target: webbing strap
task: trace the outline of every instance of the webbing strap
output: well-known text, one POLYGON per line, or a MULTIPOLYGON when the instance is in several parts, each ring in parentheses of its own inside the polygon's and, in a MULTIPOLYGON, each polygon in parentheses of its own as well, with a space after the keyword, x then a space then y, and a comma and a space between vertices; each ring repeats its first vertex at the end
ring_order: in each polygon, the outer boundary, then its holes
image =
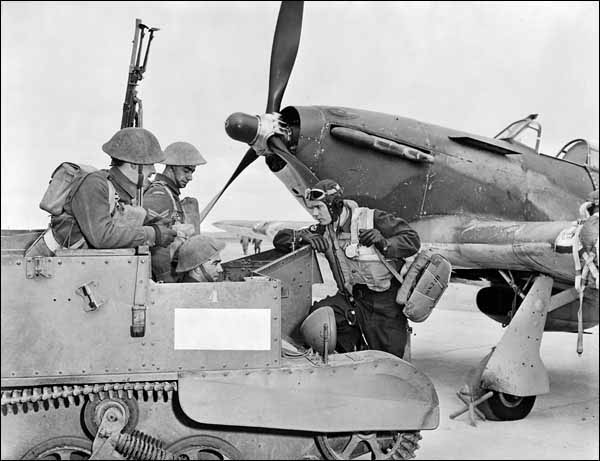
POLYGON ((374 226, 374 210, 369 208, 359 207, 357 208, 353 208, 351 214, 350 239, 350 243, 357 245, 359 241, 358 234, 359 229, 372 229, 374 226))

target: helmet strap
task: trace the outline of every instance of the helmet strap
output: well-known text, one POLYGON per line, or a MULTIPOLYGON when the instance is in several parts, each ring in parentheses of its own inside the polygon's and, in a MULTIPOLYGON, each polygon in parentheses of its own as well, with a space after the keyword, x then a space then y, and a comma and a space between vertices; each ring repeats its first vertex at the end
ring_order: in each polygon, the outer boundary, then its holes
POLYGON ((207 282, 214 282, 214 280, 208 273, 204 267, 202 263, 199 267, 203 275, 207 282))
POLYGON ((137 191, 137 204, 138 206, 142 206, 143 194, 143 166, 142 164, 138 164, 138 170, 137 191))

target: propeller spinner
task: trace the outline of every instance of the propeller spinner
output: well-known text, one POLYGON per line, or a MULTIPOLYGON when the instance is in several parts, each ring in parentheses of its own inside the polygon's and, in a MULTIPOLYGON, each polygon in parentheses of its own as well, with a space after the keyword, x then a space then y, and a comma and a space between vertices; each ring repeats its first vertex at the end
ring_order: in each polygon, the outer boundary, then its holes
POLYGON ((281 119, 279 112, 282 99, 294 65, 298 50, 302 26, 303 2, 299 1, 283 1, 281 5, 276 26, 271 54, 269 84, 266 113, 260 116, 241 113, 235 113, 229 116, 225 123, 225 130, 232 139, 245 143, 251 146, 230 178, 223 188, 211 201, 200 214, 201 223, 224 192, 243 170, 257 159, 259 155, 277 155, 284 160, 302 182, 309 184, 316 182, 316 178, 309 169, 292 154, 287 147, 287 143, 291 140, 291 131, 281 119))

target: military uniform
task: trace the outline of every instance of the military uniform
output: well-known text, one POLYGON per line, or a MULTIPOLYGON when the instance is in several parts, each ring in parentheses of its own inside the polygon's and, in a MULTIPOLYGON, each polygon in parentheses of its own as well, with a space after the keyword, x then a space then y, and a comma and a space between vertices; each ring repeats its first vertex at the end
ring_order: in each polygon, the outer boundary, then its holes
MULTIPOLYGON (((58 248, 130 248, 145 245, 169 245, 176 236, 176 232, 159 223, 151 223, 144 225, 146 211, 134 202, 138 186, 123 173, 118 165, 108 170, 99 170, 79 177, 69 184, 60 213, 52 216, 49 228, 28 248, 27 255, 53 255, 58 248)), ((148 130, 138 127, 127 127, 116 132, 109 141, 103 144, 102 150, 112 158, 116 165, 129 164, 138 166, 138 181, 143 181, 149 170, 145 166, 164 160, 165 156, 156 137, 148 130)))
POLYGON ((65 203, 65 212, 59 216, 53 216, 50 224, 55 239, 61 246, 68 247, 72 245, 83 237, 90 248, 129 248, 145 245, 154 246, 155 233, 152 227, 124 222, 115 219, 115 214, 121 212, 120 206, 131 205, 136 194, 136 185, 129 180, 118 168, 114 167, 109 170, 102 170, 88 174, 65 203), (107 181, 110 181, 115 190, 111 190, 107 181))
MULTIPOLYGON (((143 205, 147 210, 149 219, 165 219, 174 223, 185 223, 185 215, 180 198, 180 189, 176 186, 175 182, 165 175, 160 174, 156 174, 154 180, 145 192, 143 205)), ((177 264, 176 257, 170 254, 174 251, 170 248, 154 247, 151 252, 152 258, 152 269, 155 281, 175 281, 174 274, 174 268, 177 264)))
POLYGON ((206 163, 199 151, 190 143, 179 141, 171 144, 165 149, 165 158, 160 162, 167 166, 162 174, 157 174, 154 180, 144 194, 144 206, 148 212, 148 218, 154 220, 160 219, 169 221, 171 225, 178 229, 178 236, 169 248, 160 248, 156 247, 152 249, 152 265, 153 277, 155 281, 170 282, 176 282, 177 253, 180 246, 195 231, 193 223, 187 222, 180 195, 180 186, 184 188, 188 181, 181 183, 179 177, 184 167, 184 175, 180 178, 186 178, 195 171, 195 167, 206 163), (194 167, 191 171, 185 172, 185 167, 194 167))
POLYGON ((400 306, 394 301, 400 284, 374 252, 367 252, 365 247, 359 247, 357 252, 363 251, 364 255, 355 255, 356 247, 352 250, 352 228, 359 213, 372 213, 372 228, 378 229, 387 241, 387 245, 380 254, 399 271, 404 263, 404 259, 417 253, 420 247, 419 235, 402 219, 381 210, 358 208, 355 202, 344 200, 344 207, 348 212, 348 217, 340 228, 334 229, 333 225, 315 225, 299 231, 284 229, 276 234, 273 241, 274 247, 282 251, 288 251, 307 243, 306 234, 321 234, 329 245, 325 254, 334 275, 339 292, 332 296, 328 297, 312 305, 311 312, 322 306, 331 306, 335 312, 337 331, 337 348, 339 352, 348 352, 366 347, 392 353, 400 357, 403 357, 407 334, 407 321, 400 306))

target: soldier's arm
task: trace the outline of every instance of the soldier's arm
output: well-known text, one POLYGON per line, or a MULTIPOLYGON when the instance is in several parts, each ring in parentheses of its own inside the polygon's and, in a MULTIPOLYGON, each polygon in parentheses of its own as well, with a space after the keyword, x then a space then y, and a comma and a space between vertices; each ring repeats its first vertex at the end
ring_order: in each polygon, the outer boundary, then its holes
POLYGON ((72 213, 89 245, 94 248, 130 248, 142 245, 153 245, 155 236, 152 227, 144 226, 138 226, 116 225, 110 214, 108 197, 109 191, 107 181, 103 176, 91 174, 83 180, 82 184, 74 195, 71 204, 72 213))
POLYGON ((412 256, 419 251, 421 245, 419 236, 415 230, 411 228, 407 222, 403 219, 381 210, 374 210, 374 227, 379 230, 386 239, 389 244, 384 253, 387 258, 402 259, 412 256))
POLYGON ((171 219, 173 211, 173 201, 163 187, 150 186, 148 190, 144 193, 143 204, 147 211, 147 221, 156 221, 162 219, 171 219))
POLYGON ((309 237, 316 234, 323 235, 324 231, 324 227, 319 225, 313 225, 306 228, 297 230, 291 229, 282 229, 276 234, 273 240, 273 245, 278 251, 290 252, 294 248, 298 248, 305 245, 310 244, 309 237))

